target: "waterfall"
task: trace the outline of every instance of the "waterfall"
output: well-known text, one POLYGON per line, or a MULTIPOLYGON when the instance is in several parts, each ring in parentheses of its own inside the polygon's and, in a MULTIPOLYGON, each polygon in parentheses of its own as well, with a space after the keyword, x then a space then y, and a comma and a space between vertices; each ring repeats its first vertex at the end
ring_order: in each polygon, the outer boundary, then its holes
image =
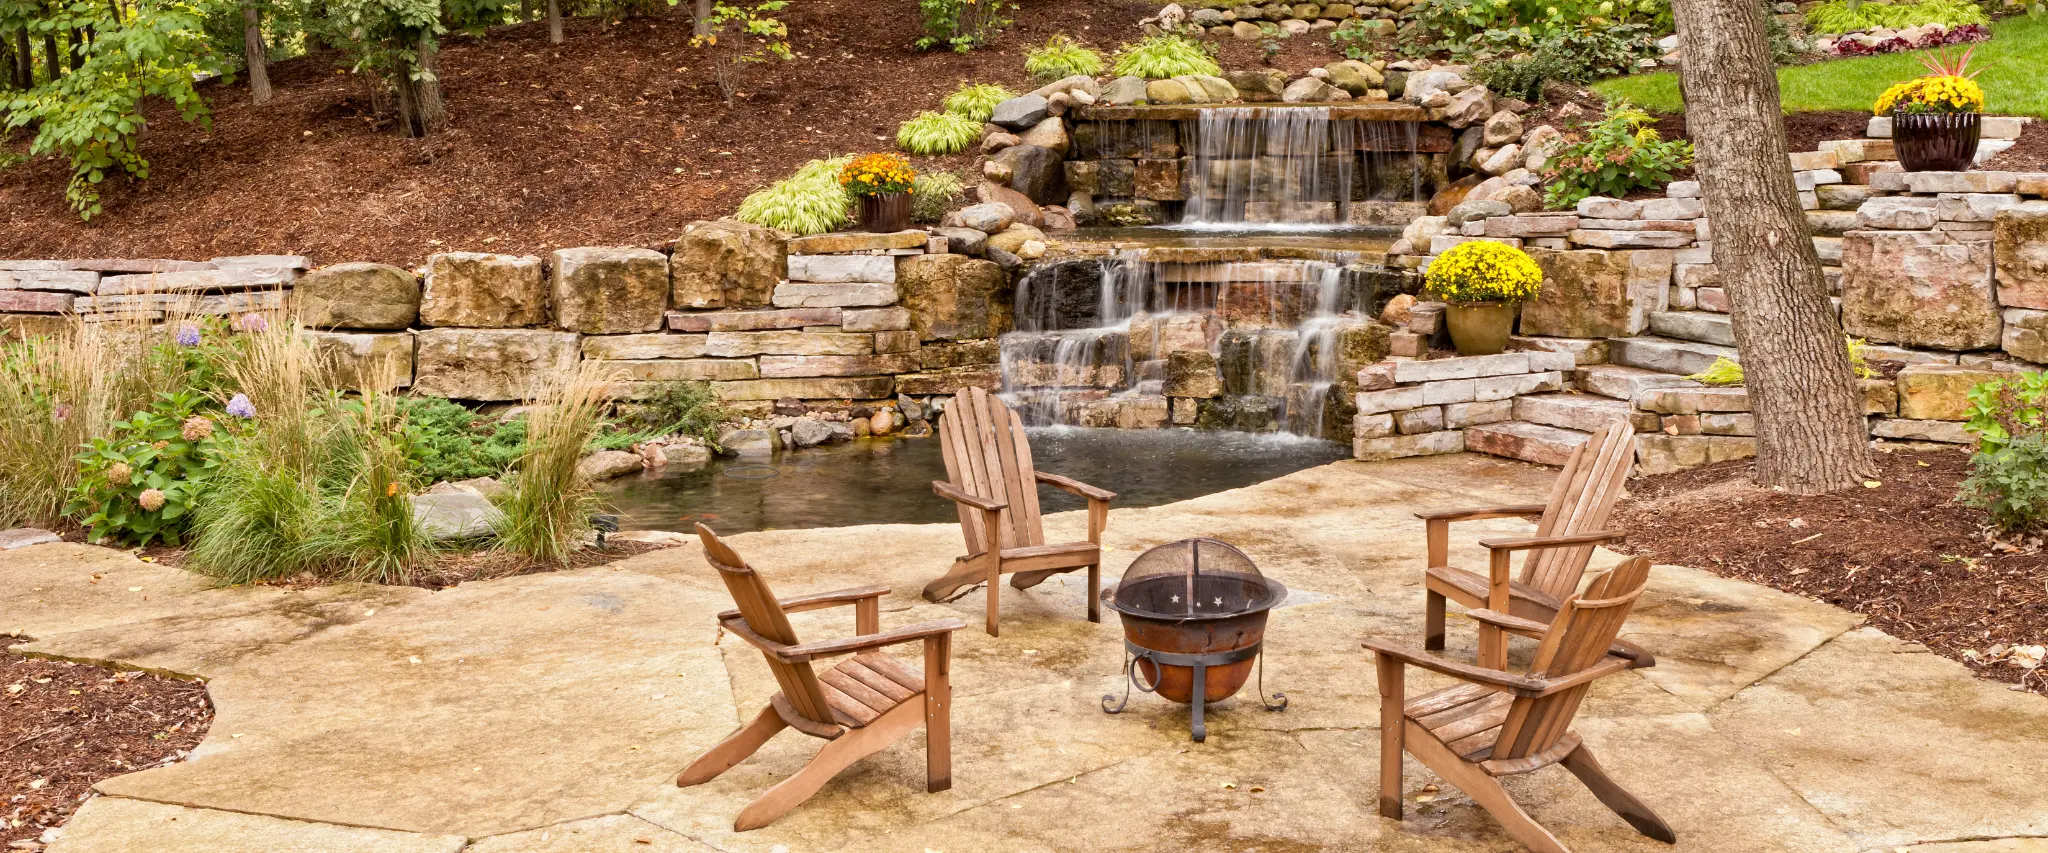
POLYGON ((1345 224, 1352 192, 1356 121, 1332 121, 1328 107, 1224 107, 1204 109, 1195 123, 1193 173, 1181 225, 1187 227, 1239 225, 1331 227, 1345 224))

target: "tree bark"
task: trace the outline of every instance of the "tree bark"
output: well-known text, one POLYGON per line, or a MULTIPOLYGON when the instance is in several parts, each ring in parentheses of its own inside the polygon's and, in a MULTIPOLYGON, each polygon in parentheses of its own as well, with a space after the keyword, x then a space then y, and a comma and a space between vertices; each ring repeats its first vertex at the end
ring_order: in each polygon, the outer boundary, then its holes
POLYGON ((694 10, 694 22, 693 35, 701 37, 708 34, 710 30, 710 21, 713 10, 713 0, 696 0, 694 10))
POLYGON ((273 95, 267 72, 267 50, 261 27, 261 12, 253 2, 243 7, 246 64, 253 103, 260 106, 268 102, 273 95))
POLYGON ((418 99, 416 104, 422 136, 439 132, 446 125, 446 111, 442 87, 438 77, 438 46, 431 34, 422 33, 417 40, 418 65, 424 76, 418 81, 417 91, 418 99))
POLYGON ((1854 486, 1874 472, 1868 453, 1867 424, 1839 322, 1833 311, 1809 225, 1800 206, 1788 158, 1777 83, 1761 4, 1754 0, 1675 0, 1673 8, 1683 49, 1681 71, 1688 132, 1697 150, 1696 166, 1713 229, 1712 258, 1732 303, 1734 327, 1757 431, 1756 482, 1798 494, 1819 494, 1854 486))
POLYGON ((30 35, 24 27, 14 33, 14 63, 13 72, 18 88, 25 90, 34 88, 32 45, 30 35))
POLYGON ((546 7, 546 13, 548 22, 549 40, 550 44, 561 44, 565 41, 564 26, 561 11, 560 0, 547 0, 546 7))
POLYGON ((52 30, 43 33, 43 44, 47 82, 54 82, 62 76, 62 64, 56 31, 52 30))
POLYGON ((82 68, 88 53, 88 41, 91 30, 74 28, 67 31, 67 59, 70 70, 75 71, 82 68))

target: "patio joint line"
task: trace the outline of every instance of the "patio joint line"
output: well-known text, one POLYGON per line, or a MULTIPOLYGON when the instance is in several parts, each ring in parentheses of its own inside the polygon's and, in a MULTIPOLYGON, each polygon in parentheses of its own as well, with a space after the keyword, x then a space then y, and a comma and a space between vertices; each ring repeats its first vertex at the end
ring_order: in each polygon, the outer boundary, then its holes
POLYGON ((467 844, 467 837, 457 833, 406 829, 370 824, 298 817, 251 810, 199 804, 195 803, 125 794, 111 794, 98 792, 95 788, 94 798, 124 799, 203 811, 211 811, 302 823, 426 836, 441 835, 463 837, 467 844))
POLYGON ((1866 620, 1834 633, 1791 660, 1758 677, 1725 697, 1713 701, 1700 709, 1700 713, 1709 714, 1720 706, 1772 678, 1784 670, 1794 665, 1836 641, 1848 633, 1868 626, 1866 620))

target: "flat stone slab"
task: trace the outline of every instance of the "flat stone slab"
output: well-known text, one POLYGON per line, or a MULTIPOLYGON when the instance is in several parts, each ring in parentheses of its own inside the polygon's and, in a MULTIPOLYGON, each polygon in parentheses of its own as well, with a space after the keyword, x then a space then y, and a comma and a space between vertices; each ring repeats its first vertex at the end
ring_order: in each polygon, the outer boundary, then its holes
POLYGON ((631 815, 611 815, 481 839, 464 848, 464 853, 713 853, 716 849, 631 815))
POLYGON ((461 836, 420 834, 302 822, 264 816, 194 808, 115 797, 99 797, 84 804, 65 828, 62 836, 48 848, 49 853, 115 853, 119 851, 148 851, 152 853, 221 853, 225 851, 265 851, 269 853, 458 853, 466 846, 461 836))
POLYGON ((61 537, 53 532, 35 528, 15 528, 0 531, 0 550, 12 550, 29 546, 57 542, 61 541, 61 537))

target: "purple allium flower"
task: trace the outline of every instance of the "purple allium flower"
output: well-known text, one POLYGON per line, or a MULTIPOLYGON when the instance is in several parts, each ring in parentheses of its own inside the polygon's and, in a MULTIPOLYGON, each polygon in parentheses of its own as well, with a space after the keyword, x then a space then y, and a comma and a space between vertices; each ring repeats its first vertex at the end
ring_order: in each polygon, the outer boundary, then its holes
POLYGON ((67 403, 58 403, 53 407, 51 415, 53 423, 62 423, 68 420, 72 412, 72 406, 67 403))
POLYGON ((246 395, 237 393, 231 399, 224 408, 227 414, 246 419, 256 417, 256 411, 252 403, 246 395))
POLYGON ((180 327, 174 339, 179 346, 188 347, 198 346, 201 342, 201 333, 197 325, 185 324, 180 327))
POLYGON ((236 326, 240 331, 259 333, 268 329, 268 322, 262 315, 254 313, 242 315, 236 322, 236 326))

